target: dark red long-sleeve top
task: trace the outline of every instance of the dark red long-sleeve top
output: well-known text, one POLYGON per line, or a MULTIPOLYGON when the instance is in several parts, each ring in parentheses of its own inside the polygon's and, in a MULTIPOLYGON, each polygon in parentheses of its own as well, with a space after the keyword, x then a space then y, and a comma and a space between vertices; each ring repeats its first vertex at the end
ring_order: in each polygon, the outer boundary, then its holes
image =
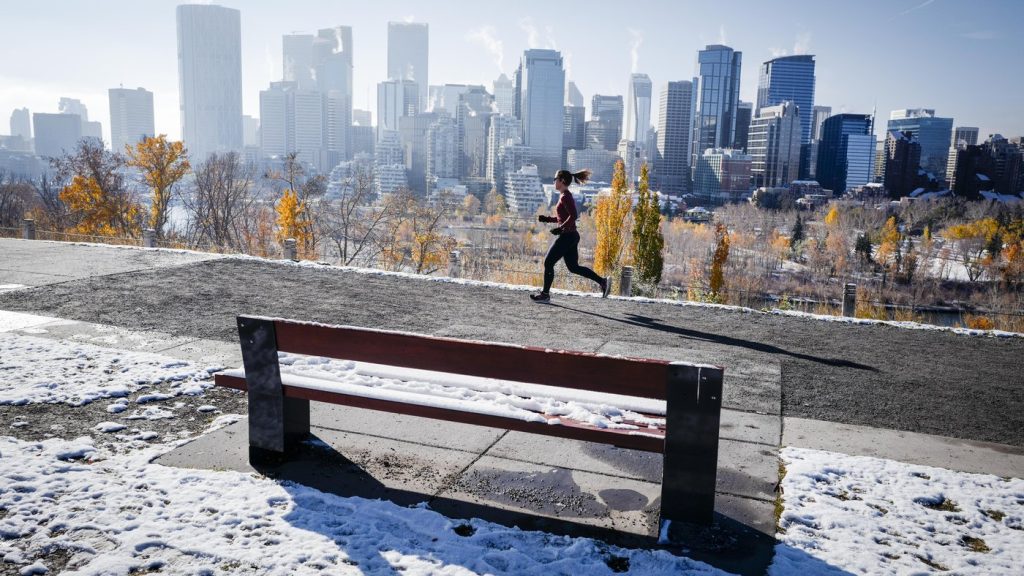
POLYGON ((574 198, 570 192, 567 191, 560 194, 559 200, 556 206, 557 222, 562 229, 563 233, 577 231, 576 222, 578 214, 574 198))

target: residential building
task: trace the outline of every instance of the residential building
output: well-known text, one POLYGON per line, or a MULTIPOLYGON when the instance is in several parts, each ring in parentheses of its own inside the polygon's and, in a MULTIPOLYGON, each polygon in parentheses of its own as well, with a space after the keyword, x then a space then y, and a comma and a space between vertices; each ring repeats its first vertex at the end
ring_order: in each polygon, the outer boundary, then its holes
POLYGON ((919 175, 921 147, 915 136, 909 132, 891 130, 887 133, 885 153, 884 187, 891 198, 898 199, 905 196, 909 196, 920 184, 922 179, 919 175))
POLYGON ((506 173, 506 190, 505 197, 509 210, 524 215, 534 214, 541 206, 546 206, 548 203, 539 174, 539 168, 535 165, 525 165, 519 170, 506 173))
POLYGON ((954 188, 954 183, 958 151, 969 146, 977 145, 979 132, 978 127, 955 127, 953 133, 947 163, 946 179, 951 190, 954 188))
POLYGON ((197 163, 205 159, 208 154, 216 152, 238 151, 242 149, 242 117, 241 40, 240 11, 215 5, 181 5, 176 8, 178 61, 182 136, 193 161, 197 163))

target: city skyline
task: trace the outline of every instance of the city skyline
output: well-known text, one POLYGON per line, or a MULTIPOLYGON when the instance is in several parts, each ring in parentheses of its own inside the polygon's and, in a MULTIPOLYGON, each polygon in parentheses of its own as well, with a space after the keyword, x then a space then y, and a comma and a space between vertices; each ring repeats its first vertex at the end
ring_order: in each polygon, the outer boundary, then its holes
MULTIPOLYGON (((900 108, 934 108, 937 115, 954 118, 957 125, 979 126, 982 138, 994 132, 1009 136, 1024 134, 1024 123, 1014 101, 1023 81, 1005 73, 1006 56, 1023 42, 1011 29, 1024 13, 1024 4, 1002 1, 986 2, 983 7, 939 0, 837 6, 827 14, 816 14, 811 3, 803 0, 787 3, 801 17, 769 27, 760 26, 753 4, 723 15, 707 5, 661 6, 651 2, 636 2, 633 12, 609 19, 610 12, 572 3, 556 11, 538 2, 526 2, 515 8, 497 8, 478 18, 455 8, 395 2, 348 11, 345 4, 303 2, 282 13, 269 6, 227 1, 218 4, 241 10, 243 113, 259 116, 259 92, 282 77, 282 37, 290 33, 310 33, 329 26, 352 26, 355 51, 353 108, 374 110, 377 83, 387 78, 387 22, 419 21, 430 25, 430 83, 490 84, 503 72, 510 76, 526 48, 558 48, 564 59, 567 79, 576 83, 587 101, 594 94, 626 95, 631 72, 649 74, 656 93, 668 82, 693 78, 697 51, 708 44, 723 43, 744 54, 739 99, 756 101, 758 66, 774 57, 797 53, 814 54, 818 63, 815 103, 831 106, 834 112, 869 113, 876 108, 879 119, 900 108), (891 41, 895 30, 903 42, 891 41), (901 47, 907 54, 890 54, 901 47)), ((102 122, 106 141, 110 139, 108 89, 141 87, 154 93, 156 132, 181 138, 173 15, 180 2, 159 1, 139 6, 115 0, 106 4, 119 18, 106 19, 87 7, 57 1, 15 6, 7 10, 9 42, 4 49, 5 71, 0 73, 0 105, 6 114, 24 106, 34 112, 55 112, 61 96, 80 99, 90 109, 90 119, 102 122), (83 28, 105 39, 72 50, 41 47, 38 38, 45 26, 48 35, 75 38, 83 28), (39 47, 26 53, 24 46, 39 47)), ((884 136, 884 125, 876 121, 875 135, 884 136)), ((652 109, 651 124, 657 124, 657 109, 652 109)))

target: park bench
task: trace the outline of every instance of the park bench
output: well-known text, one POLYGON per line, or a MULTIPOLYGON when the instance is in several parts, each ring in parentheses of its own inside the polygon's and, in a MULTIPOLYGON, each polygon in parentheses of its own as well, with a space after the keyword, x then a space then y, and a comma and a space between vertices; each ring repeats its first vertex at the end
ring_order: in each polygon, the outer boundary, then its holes
POLYGON ((618 447, 665 454, 661 494, 661 519, 709 524, 713 518, 723 372, 719 367, 436 337, 398 332, 240 315, 237 319, 244 369, 216 374, 216 385, 248 392, 250 462, 257 465, 284 461, 295 445, 308 437, 310 429, 309 400, 361 408, 613 445, 618 447), (664 401, 665 411, 652 417, 664 420, 664 426, 631 429, 598 427, 560 417, 525 419, 440 401, 426 401, 383 395, 372 387, 351 385, 332 389, 331 384, 281 372, 278 351, 439 372, 488 379, 528 383, 535 387, 555 387, 571 394, 608 394, 664 401))

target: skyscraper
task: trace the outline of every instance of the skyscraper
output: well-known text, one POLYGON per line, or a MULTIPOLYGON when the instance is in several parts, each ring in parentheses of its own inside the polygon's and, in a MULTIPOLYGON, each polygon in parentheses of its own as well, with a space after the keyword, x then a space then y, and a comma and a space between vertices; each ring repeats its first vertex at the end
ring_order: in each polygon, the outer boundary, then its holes
POLYGON ((195 163, 204 160, 209 153, 242 150, 241 26, 240 11, 215 5, 182 5, 177 7, 177 41, 182 137, 195 163))
POLYGON ((564 110, 563 137, 563 154, 572 149, 578 150, 586 148, 585 129, 585 108, 581 106, 565 105, 564 110))
POLYGON ((897 199, 908 195, 916 189, 921 180, 918 175, 920 160, 921 148, 916 138, 910 133, 893 130, 887 133, 885 152, 884 186, 890 197, 897 199))
POLYGON ((625 124, 622 138, 638 143, 642 146, 646 145, 647 135, 650 125, 652 86, 651 80, 647 74, 635 74, 631 75, 627 93, 625 124))
POLYGON ((849 189, 867 184, 872 181, 875 150, 875 138, 873 132, 873 116, 865 114, 839 114, 830 117, 824 121, 816 171, 817 179, 823 188, 831 190, 837 195, 843 194, 849 189))
POLYGON ((35 137, 35 151, 37 155, 45 158, 50 157, 59 157, 65 152, 72 152, 82 137, 82 121, 78 115, 67 114, 33 113, 33 130, 35 137))
POLYGON ((955 127, 953 133, 947 164, 946 179, 950 190, 954 189, 954 182, 958 152, 968 146, 973 146, 977 145, 979 130, 977 127, 955 127))
POLYGON ((378 116, 377 127, 377 138, 382 139, 384 132, 397 132, 399 128, 399 118, 407 116, 415 116, 419 108, 419 86, 411 80, 398 80, 392 79, 378 84, 377 112, 378 116))
POLYGON ((712 205, 738 201, 751 190, 750 182, 752 158, 748 155, 734 149, 708 149, 703 152, 695 169, 694 192, 698 197, 712 205))
POLYGON ((313 62, 316 73, 315 77, 317 87, 324 96, 325 106, 325 149, 328 155, 327 162, 331 168, 340 162, 353 156, 352 116, 353 96, 353 61, 352 28, 347 26, 337 26, 319 30, 313 44, 313 62))
POLYGON ((888 122, 887 131, 893 131, 908 132, 916 137, 921 147, 921 168, 939 180, 945 179, 949 148, 952 136, 953 118, 935 117, 935 109, 904 109, 892 111, 888 122))
POLYGON ((120 88, 108 90, 109 96, 111 139, 111 149, 116 152, 123 152, 126 145, 134 145, 143 138, 155 136, 154 117, 153 93, 141 88, 133 90, 120 88))
POLYGON ((283 80, 289 82, 295 82, 298 89, 308 90, 316 88, 316 82, 314 76, 314 51, 313 46, 315 37, 311 34, 290 34, 282 36, 282 62, 283 80))
POLYGON ((63 114, 76 115, 80 118, 81 124, 81 137, 86 138, 93 138, 102 141, 102 130, 101 123, 97 121, 89 121, 87 107, 80 100, 66 97, 61 97, 58 104, 59 111, 63 114))
POLYGON ((753 103, 740 101, 737 106, 736 125, 736 134, 733 145, 735 149, 746 151, 748 146, 750 125, 753 118, 753 103))
POLYGON ((760 70, 757 98, 757 110, 780 104, 785 101, 793 102, 798 108, 801 126, 801 144, 809 144, 812 138, 813 120, 813 107, 815 88, 815 63, 813 55, 796 55, 776 58, 763 63, 760 70))
POLYGON ((500 77, 493 82, 493 91, 497 108, 500 115, 515 115, 515 83, 503 73, 500 77))
POLYGON ((813 108, 810 147, 806 159, 802 156, 801 159, 801 179, 816 179, 817 165, 817 161, 824 120, 831 116, 831 107, 814 105, 813 108))
POLYGON ((747 151, 753 160, 751 170, 755 187, 783 187, 798 179, 799 175, 802 126, 797 104, 785 100, 781 104, 759 108, 757 117, 751 121, 747 151))
POLYGON ((666 194, 681 195, 690 192, 691 171, 690 166, 690 143, 692 119, 692 107, 693 85, 691 81, 674 81, 666 84, 660 95, 657 146, 657 154, 654 162, 656 171, 658 188, 666 194))
POLYGON ((429 33, 428 24, 422 23, 388 22, 388 80, 410 80, 416 83, 418 87, 418 103, 415 112, 424 111, 428 101, 429 73, 428 68, 429 33))
POLYGON ((12 112, 10 120, 10 134, 14 136, 19 136, 26 140, 32 139, 32 121, 29 109, 25 108, 16 109, 12 112))
POLYGON ((299 88, 297 82, 272 82, 269 89, 260 92, 261 144, 262 154, 267 157, 282 157, 287 154, 296 153, 298 160, 325 172, 334 167, 325 165, 322 154, 324 147, 324 111, 323 96, 319 91, 299 88))
POLYGON ((581 108, 585 107, 584 97, 574 82, 571 81, 567 83, 566 94, 566 105, 581 108))
POLYGON ((742 53, 722 45, 709 45, 703 50, 699 51, 697 60, 698 74, 695 83, 694 133, 691 144, 693 151, 691 159, 695 162, 702 155, 704 150, 718 148, 732 148, 735 144, 736 118, 739 95, 742 53))
POLYGON ((561 167, 563 138, 565 75, 562 56, 558 51, 543 49, 526 50, 517 71, 517 84, 521 87, 519 97, 524 144, 532 150, 535 162, 540 173, 553 176, 561 167))
POLYGON ((507 146, 520 146, 522 142, 521 137, 521 128, 519 120, 512 115, 503 113, 492 117, 488 131, 487 161, 485 176, 491 181, 493 186, 499 190, 504 190, 504 176, 506 170, 517 171, 520 166, 503 166, 502 150, 507 146))
MULTIPOLYGON (((623 96, 614 96, 595 94, 592 99, 591 115, 592 121, 599 122, 601 126, 593 126, 592 132, 600 132, 600 137, 594 139, 601 141, 604 148, 612 151, 617 150, 619 141, 622 137, 622 126, 624 110, 623 96)), ((589 144, 592 138, 587 137, 589 144)))

